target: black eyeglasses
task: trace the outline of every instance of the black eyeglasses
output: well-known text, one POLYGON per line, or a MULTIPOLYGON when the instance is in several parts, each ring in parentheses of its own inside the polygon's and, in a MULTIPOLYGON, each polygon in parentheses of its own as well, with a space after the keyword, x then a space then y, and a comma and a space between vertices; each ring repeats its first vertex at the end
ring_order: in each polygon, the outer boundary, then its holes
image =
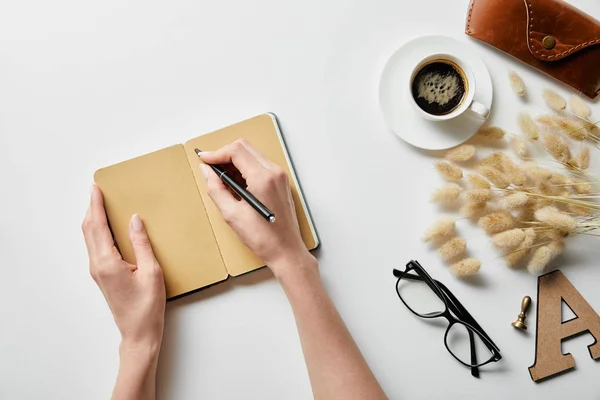
POLYGON ((441 283, 433 279, 418 262, 413 260, 408 263, 404 271, 394 269, 393 273, 398 279, 396 286, 397 295, 410 311, 419 317, 429 319, 442 317, 448 320, 449 324, 444 337, 444 342, 447 349, 454 358, 464 365, 471 368, 472 375, 478 378, 479 372, 478 368, 491 362, 496 362, 501 359, 500 350, 453 294, 441 283), (477 352, 485 361, 480 362, 477 359, 477 352))

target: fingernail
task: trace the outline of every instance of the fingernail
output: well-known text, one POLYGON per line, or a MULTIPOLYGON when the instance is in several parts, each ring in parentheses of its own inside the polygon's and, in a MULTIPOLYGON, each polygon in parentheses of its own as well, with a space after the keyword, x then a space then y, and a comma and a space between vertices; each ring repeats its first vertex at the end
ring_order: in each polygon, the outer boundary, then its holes
POLYGON ((209 151, 201 151, 201 154, 200 152, 199 157, 203 159, 206 156, 211 154, 213 152, 209 151))
POLYGON ((200 164, 200 169, 202 174, 205 179, 207 179, 208 174, 208 170, 206 165, 204 164, 200 164))
POLYGON ((139 232, 143 231, 143 223, 139 215, 140 214, 134 214, 132 217, 131 222, 131 226, 134 232, 139 232))

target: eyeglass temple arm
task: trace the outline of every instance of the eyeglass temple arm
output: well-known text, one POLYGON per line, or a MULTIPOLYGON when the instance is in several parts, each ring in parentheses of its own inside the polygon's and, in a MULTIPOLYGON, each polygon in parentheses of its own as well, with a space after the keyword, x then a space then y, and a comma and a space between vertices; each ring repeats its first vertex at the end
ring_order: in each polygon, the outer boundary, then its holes
MULTIPOLYGON (((477 328, 477 324, 472 318, 467 318, 471 316, 462 305, 453 295, 447 288, 443 287, 440 282, 436 282, 441 285, 440 286, 451 306, 456 309, 454 311, 461 319, 473 320, 471 321, 465 321, 471 323, 471 325, 477 328), (453 304, 455 299, 458 304, 453 304), (474 326, 472 322, 475 322, 474 326)), ((479 373, 475 343, 474 334, 471 330, 467 330, 468 332, 470 345, 471 363, 471 375, 474 377, 479 378, 480 374, 479 373)), ((482 334, 486 334, 483 331, 482 334)))
MULTIPOLYGON (((449 290, 444 284, 432 278, 439 287, 450 302, 449 306, 452 306, 453 312, 457 312, 469 319, 471 321, 466 321, 469 322, 473 321, 476 323, 472 324, 472 325, 484 333, 480 326, 478 325, 474 319, 460 302, 449 290)), ((425 280, 420 276, 409 273, 404 273, 401 277, 411 280, 416 280, 421 281, 425 280)))
POLYGON ((479 370, 477 366, 477 358, 475 344, 474 335, 472 331, 468 329, 469 338, 470 342, 471 362, 471 375, 474 377, 478 378, 479 376, 479 370))
POLYGON ((499 350, 497 346, 492 340, 489 336, 460 302, 445 285, 440 282, 436 281, 444 293, 454 305, 458 310, 459 312, 467 322, 477 329, 480 333, 484 335, 495 348, 499 353, 499 350))

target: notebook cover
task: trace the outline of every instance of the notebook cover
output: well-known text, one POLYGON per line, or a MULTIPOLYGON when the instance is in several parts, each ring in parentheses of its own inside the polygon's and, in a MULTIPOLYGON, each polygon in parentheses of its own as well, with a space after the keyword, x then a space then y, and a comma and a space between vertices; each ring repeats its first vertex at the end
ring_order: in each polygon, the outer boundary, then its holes
POLYGON ((193 149, 198 148, 205 151, 215 150, 240 138, 245 138, 266 157, 284 169, 290 178, 290 185, 299 225, 303 240, 309 250, 316 248, 319 243, 311 218, 286 149, 285 144, 274 115, 267 113, 205 135, 193 139, 185 143, 184 147, 201 194, 226 267, 230 275, 237 276, 264 266, 263 262, 259 259, 238 239, 236 234, 223 219, 218 210, 206 192, 206 183, 199 169, 200 160, 193 149))
POLYGON ((137 212, 144 222, 157 259, 162 268, 165 280, 167 298, 171 298, 227 279, 228 275, 216 241, 182 144, 171 147, 98 170, 93 178, 103 192, 105 207, 116 242, 123 257, 128 263, 136 264, 128 234, 128 227, 131 216, 137 212))

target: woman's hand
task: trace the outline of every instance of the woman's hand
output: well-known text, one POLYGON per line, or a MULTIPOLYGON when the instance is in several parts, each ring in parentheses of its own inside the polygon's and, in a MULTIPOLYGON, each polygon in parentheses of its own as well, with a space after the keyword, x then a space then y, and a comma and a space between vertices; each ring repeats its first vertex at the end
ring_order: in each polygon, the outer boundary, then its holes
POLYGON ((276 221, 270 224, 244 201, 237 201, 209 166, 201 164, 202 172, 207 180, 207 191, 226 220, 246 245, 269 266, 281 283, 293 309, 312 387, 315 398, 372 399, 387 399, 365 361, 323 286, 318 272, 316 259, 307 251, 301 237, 291 197, 288 177, 282 169, 268 160, 245 140, 239 140, 216 151, 199 154, 203 161, 210 164, 220 164, 233 163, 245 178, 249 191, 275 213, 276 221))
POLYGON ((165 289, 162 271, 154 256, 151 245, 139 215, 134 215, 130 221, 129 232, 137 264, 133 265, 124 261, 114 244, 108 225, 103 202, 103 196, 99 188, 93 186, 90 205, 82 226, 90 261, 90 273, 102 292, 111 310, 122 337, 121 351, 129 351, 135 349, 149 351, 157 356, 162 340, 166 299, 165 289))
POLYGON ((287 174, 282 168, 267 159, 246 140, 240 139, 216 151, 200 153, 201 160, 209 164, 223 164, 232 163, 241 173, 246 182, 248 190, 275 214, 277 220, 271 224, 263 218, 246 202, 236 200, 226 186, 210 167, 203 164, 199 165, 207 182, 207 192, 218 208, 226 222, 232 227, 243 243, 251 249, 272 271, 278 279, 286 272, 299 265, 314 264, 306 261, 312 259, 301 237, 293 203, 287 174))

